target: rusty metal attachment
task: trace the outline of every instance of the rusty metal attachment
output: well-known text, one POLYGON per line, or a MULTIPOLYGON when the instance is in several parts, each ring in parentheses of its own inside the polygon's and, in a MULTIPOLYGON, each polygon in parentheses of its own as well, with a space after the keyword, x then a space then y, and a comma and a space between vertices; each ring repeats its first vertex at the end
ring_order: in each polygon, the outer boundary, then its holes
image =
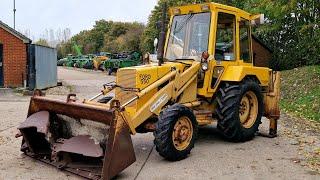
POLYGON ((260 136, 271 138, 277 137, 277 130, 278 120, 280 117, 280 109, 279 105, 280 99, 280 87, 281 85, 280 72, 273 71, 271 75, 271 80, 269 84, 269 91, 266 95, 264 99, 264 106, 265 112, 264 116, 268 118, 270 122, 269 129, 269 134, 267 134, 259 133, 260 136))
POLYGON ((116 101, 110 110, 104 107, 94 106, 76 102, 75 95, 68 95, 67 102, 63 101, 54 100, 43 97, 41 93, 37 92, 31 99, 28 114, 28 118, 17 128, 21 131, 15 137, 23 136, 21 150, 27 155, 41 161, 52 165, 56 167, 89 179, 110 179, 118 174, 137 160, 136 159, 128 126, 119 111, 119 105, 116 101))

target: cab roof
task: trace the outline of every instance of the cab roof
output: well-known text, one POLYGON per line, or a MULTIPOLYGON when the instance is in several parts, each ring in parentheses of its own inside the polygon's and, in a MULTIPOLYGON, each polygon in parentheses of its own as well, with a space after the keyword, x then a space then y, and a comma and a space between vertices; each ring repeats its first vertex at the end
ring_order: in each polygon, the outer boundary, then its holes
POLYGON ((193 4, 191 4, 182 6, 172 7, 171 7, 169 11, 170 15, 176 15, 175 10, 179 10, 181 12, 178 14, 183 14, 198 13, 205 12, 214 11, 219 9, 220 10, 230 11, 234 13, 239 14, 242 16, 250 17, 251 15, 251 14, 245 11, 235 7, 230 6, 212 2, 209 3, 193 4), (210 10, 203 10, 203 6, 204 8, 205 6, 210 7, 210 10))

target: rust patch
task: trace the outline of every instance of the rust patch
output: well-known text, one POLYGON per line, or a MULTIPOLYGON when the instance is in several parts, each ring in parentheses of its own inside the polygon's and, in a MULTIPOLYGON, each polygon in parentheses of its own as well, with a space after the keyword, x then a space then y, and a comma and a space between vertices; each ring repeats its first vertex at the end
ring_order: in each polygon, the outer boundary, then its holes
POLYGON ((271 77, 270 76, 271 80, 269 87, 269 91, 265 97, 264 100, 265 103, 264 108, 265 110, 263 115, 269 119, 273 119, 278 120, 280 117, 280 109, 279 105, 280 99, 280 89, 281 83, 280 76, 280 72, 272 72, 271 77))
POLYGON ((88 119, 94 121, 103 123, 109 126, 114 118, 113 110, 108 110, 103 107, 94 106, 92 105, 88 105, 81 103, 74 102, 72 103, 67 103, 63 101, 50 99, 44 97, 36 96, 31 98, 30 106, 29 107, 28 116, 29 116, 40 111, 48 111, 56 114, 60 114, 64 115, 69 116, 76 119, 88 119))
POLYGON ((90 157, 102 157, 103 155, 103 151, 99 144, 95 144, 94 140, 88 135, 78 135, 80 136, 73 137, 69 139, 65 140, 66 139, 61 139, 57 142, 59 143, 54 144, 53 152, 53 156, 55 153, 64 152, 79 154, 90 157))
POLYGON ((21 149, 22 152, 30 151, 34 154, 49 154, 50 152, 50 146, 49 142, 45 139, 45 137, 48 133, 49 124, 49 120, 50 116, 48 111, 40 111, 35 113, 30 116, 23 122, 21 124, 18 128, 20 131, 23 138, 21 149))
POLYGON ((36 128, 38 133, 46 134, 48 133, 49 121, 49 112, 47 111, 40 111, 30 116, 23 122, 22 122, 18 128, 19 130, 23 129, 32 128, 36 128))

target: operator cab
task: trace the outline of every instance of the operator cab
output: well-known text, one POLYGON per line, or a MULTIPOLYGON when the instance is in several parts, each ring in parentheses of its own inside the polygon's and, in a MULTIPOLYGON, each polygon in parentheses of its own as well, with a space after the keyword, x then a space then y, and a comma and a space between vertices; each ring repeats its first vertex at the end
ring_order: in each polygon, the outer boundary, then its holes
POLYGON ((195 60, 201 62, 201 72, 199 72, 198 85, 198 94, 203 96, 210 97, 217 88, 219 80, 222 76, 226 68, 230 66, 253 66, 252 40, 251 37, 251 22, 261 16, 254 16, 240 9, 216 3, 201 4, 171 8, 170 11, 171 16, 165 49, 165 60, 172 62, 191 61, 195 60))
POLYGON ((251 21, 260 16, 253 16, 246 12, 237 8, 215 3, 208 3, 189 6, 183 6, 170 9, 171 18, 167 41, 165 49, 165 59, 170 61, 179 60, 200 60, 203 52, 207 52, 212 55, 211 59, 218 61, 235 61, 239 60, 248 63, 252 63, 253 55, 252 57, 251 30, 251 21), (239 46, 240 52, 237 51, 237 46, 239 46))

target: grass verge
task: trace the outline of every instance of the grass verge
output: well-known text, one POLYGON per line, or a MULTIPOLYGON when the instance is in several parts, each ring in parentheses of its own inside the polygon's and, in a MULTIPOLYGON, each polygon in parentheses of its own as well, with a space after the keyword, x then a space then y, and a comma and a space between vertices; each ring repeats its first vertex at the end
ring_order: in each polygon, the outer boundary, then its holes
POLYGON ((320 122, 320 66, 306 66, 308 67, 297 68, 290 70, 282 72, 282 82, 281 86, 282 94, 280 105, 282 110, 290 114, 315 121, 320 122))

